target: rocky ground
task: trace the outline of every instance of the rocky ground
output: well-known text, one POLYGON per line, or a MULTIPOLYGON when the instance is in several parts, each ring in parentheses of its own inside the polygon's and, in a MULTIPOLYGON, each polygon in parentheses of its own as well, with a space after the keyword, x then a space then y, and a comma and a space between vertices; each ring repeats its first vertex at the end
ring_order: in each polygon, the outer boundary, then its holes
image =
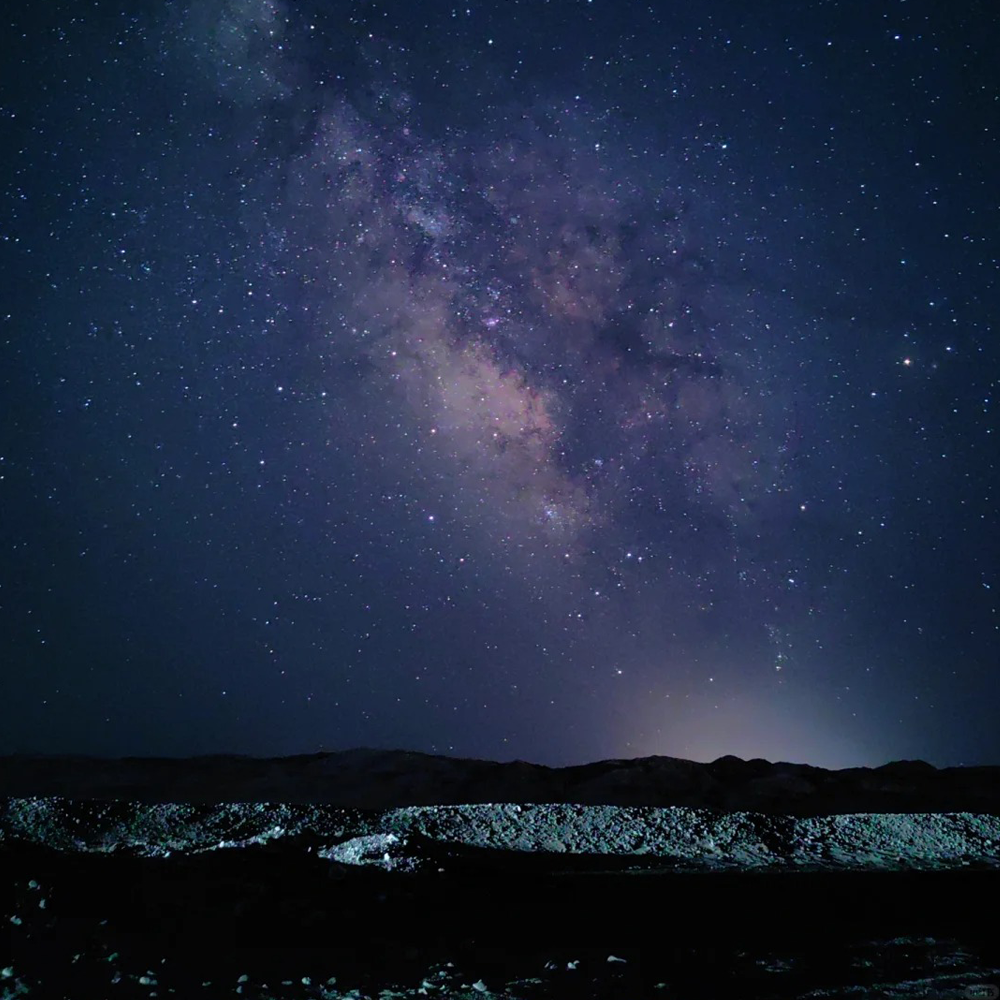
MULTIPOLYGON (((517 801, 508 776, 491 786, 477 762, 433 763, 420 774, 412 756, 364 752, 334 766, 331 756, 254 762, 236 758, 175 762, 168 784, 161 764, 106 762, 58 766, 52 759, 0 770, 0 863, 10 892, 1 917, 9 931, 10 956, 0 961, 0 997, 379 997, 639 998, 646 997, 1000 997, 1000 952, 994 916, 1000 883, 1000 811, 826 812, 821 791, 847 799, 846 779, 772 773, 724 761, 715 774, 673 766, 688 789, 649 786, 657 766, 604 761, 586 776, 561 776, 562 787, 592 797, 646 798, 646 804, 537 801, 560 776, 554 769, 517 801), (479 804, 418 805, 428 770, 439 768, 445 798, 476 790, 479 804), (770 812, 713 808, 710 794, 735 802, 770 797, 770 812)), ((862 774, 869 798, 887 783, 881 804, 929 803, 927 766, 909 767, 925 784, 920 790, 897 772, 862 774)), ((979 787, 966 775, 933 792, 959 805, 988 802, 996 787, 979 787)))

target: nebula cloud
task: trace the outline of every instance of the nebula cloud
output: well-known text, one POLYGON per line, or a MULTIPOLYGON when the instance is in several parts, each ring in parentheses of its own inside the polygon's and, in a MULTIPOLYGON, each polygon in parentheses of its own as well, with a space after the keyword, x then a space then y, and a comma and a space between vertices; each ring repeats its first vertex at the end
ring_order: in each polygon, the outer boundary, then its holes
POLYGON ((728 595, 743 603, 769 600, 771 573, 758 570, 753 591, 745 585, 765 525, 780 517, 789 417, 775 396, 764 334, 765 307, 725 250, 726 222, 710 199, 699 200, 670 151, 669 135, 644 148, 625 122, 570 96, 491 108, 476 125, 454 128, 422 106, 407 88, 404 54, 371 39, 359 39, 353 73, 310 86, 323 73, 302 57, 289 14, 276 4, 228 3, 219 8, 214 27, 198 15, 203 57, 225 68, 244 65, 247 48, 270 38, 257 74, 242 83, 230 72, 213 84, 232 107, 244 137, 245 224, 262 283, 309 346, 310 365, 337 403, 336 438, 364 457, 369 487, 400 498, 444 531, 440 558, 453 561, 470 548, 522 583, 526 594, 583 621, 616 619, 607 632, 661 636, 703 627, 704 611, 728 595))
POLYGON ((711 318, 712 277, 692 247, 684 211, 674 197, 631 178, 609 142, 600 143, 585 110, 553 107, 526 109, 447 142, 421 140, 414 125, 366 121, 347 99, 338 98, 318 119, 305 151, 287 165, 280 202, 271 209, 292 242, 284 267, 298 274, 305 288, 308 319, 332 358, 349 359, 383 387, 384 399, 419 437, 435 436, 433 455, 446 460, 465 498, 454 502, 466 518, 477 509, 505 533, 575 542, 651 502, 706 508, 738 526, 765 492, 779 458, 765 400, 754 397, 754 373, 742 359, 751 353, 731 317, 711 318), (654 483, 677 482, 678 495, 653 497, 654 483))

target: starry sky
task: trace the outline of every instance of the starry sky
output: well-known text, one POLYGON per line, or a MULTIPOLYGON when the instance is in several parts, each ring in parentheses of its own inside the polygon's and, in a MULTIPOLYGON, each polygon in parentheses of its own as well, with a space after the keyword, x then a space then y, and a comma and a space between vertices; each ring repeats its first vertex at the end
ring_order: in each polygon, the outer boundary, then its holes
POLYGON ((116 755, 293 754, 366 746, 558 765, 660 754, 708 761, 725 754, 843 767, 919 757, 939 765, 1000 763, 997 386, 1000 87, 997 18, 991 2, 919 0, 494 1, 490 3, 197 0, 158 4, 58 1, 4 7, 0 110, 0 751, 116 755))

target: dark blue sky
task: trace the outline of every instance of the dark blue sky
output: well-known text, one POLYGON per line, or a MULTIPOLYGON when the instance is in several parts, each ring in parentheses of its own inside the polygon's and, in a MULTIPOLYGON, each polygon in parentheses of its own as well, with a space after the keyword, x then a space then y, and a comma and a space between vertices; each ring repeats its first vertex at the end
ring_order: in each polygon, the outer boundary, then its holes
POLYGON ((35 4, 5 9, 0 100, 0 751, 183 755, 212 752, 272 755, 371 746, 556 764, 660 754, 708 760, 727 753, 842 767, 916 756, 938 764, 1000 763, 996 392, 1000 137, 996 14, 991 3, 883 2, 668 3, 566 2, 288 4, 279 0, 210 0, 187 4, 35 4))

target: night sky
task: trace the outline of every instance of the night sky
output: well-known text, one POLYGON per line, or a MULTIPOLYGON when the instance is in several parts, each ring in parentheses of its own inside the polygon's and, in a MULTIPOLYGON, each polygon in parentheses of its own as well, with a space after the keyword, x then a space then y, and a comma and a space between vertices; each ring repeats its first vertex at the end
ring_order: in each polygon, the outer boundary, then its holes
POLYGON ((997 333, 1000 214, 1000 30, 993 0, 814 0, 375 2, 204 0, 152 4, 67 1, 4 7, 0 88, 0 751, 116 755, 293 754, 367 746, 556 765, 660 754, 707 761, 727 753, 840 767, 916 757, 941 765, 1000 763, 997 333))

